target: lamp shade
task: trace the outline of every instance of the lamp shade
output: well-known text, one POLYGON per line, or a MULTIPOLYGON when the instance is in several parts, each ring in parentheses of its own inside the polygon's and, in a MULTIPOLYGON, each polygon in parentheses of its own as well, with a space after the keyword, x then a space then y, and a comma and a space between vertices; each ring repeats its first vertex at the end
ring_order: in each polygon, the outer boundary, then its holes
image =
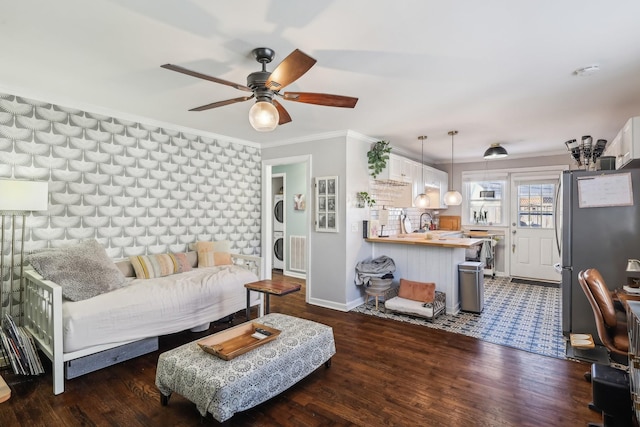
POLYGON ((448 191, 444 196, 444 203, 449 206, 451 206, 460 205, 462 201, 462 195, 457 191, 448 191))
POLYGON ((277 127, 279 120, 279 114, 277 108, 272 103, 265 101, 257 101, 251 108, 249 114, 249 119, 250 123, 255 130, 261 132, 267 132, 272 131, 277 127))
POLYGON ((628 272, 640 272, 640 260, 634 259, 628 259, 628 262, 626 270, 628 272))
POLYGON ((490 145, 490 147, 485 152, 483 157, 485 158, 483 159, 495 159, 504 158, 508 156, 508 154, 505 148, 501 146, 497 143, 490 145))
POLYGON ((414 200, 414 206, 420 208, 424 208, 429 207, 430 203, 430 201, 429 196, 424 193, 420 193, 422 194, 417 195, 415 199, 414 200))
POLYGON ((0 211, 18 211, 22 212, 29 211, 44 211, 48 209, 48 182, 38 181, 10 180, 0 180, 0 211))

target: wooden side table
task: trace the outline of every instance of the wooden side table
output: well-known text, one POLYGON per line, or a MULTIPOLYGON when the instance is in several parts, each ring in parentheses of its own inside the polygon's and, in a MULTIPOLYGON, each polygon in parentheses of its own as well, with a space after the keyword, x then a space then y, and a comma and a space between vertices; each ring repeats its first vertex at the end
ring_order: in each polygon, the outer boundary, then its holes
POLYGON ((247 290, 247 298, 246 317, 248 321, 250 318, 250 292, 253 291, 263 293, 265 301, 264 314, 269 314, 270 299, 270 295, 282 296, 291 293, 299 291, 302 288, 300 284, 293 283, 280 280, 261 280, 256 282, 252 282, 244 285, 247 290))

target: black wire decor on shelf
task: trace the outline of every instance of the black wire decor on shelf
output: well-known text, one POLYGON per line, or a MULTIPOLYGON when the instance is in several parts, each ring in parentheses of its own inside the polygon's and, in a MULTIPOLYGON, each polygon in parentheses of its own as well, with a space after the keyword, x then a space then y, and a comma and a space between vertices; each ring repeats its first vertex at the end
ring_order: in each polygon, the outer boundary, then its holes
POLYGON ((565 144, 572 158, 577 164, 580 167, 584 166, 585 171, 589 169, 590 164, 595 164, 598 158, 602 156, 607 144, 607 140, 603 139, 598 139, 594 145, 593 138, 589 135, 582 136, 580 143, 575 139, 566 141, 565 144))

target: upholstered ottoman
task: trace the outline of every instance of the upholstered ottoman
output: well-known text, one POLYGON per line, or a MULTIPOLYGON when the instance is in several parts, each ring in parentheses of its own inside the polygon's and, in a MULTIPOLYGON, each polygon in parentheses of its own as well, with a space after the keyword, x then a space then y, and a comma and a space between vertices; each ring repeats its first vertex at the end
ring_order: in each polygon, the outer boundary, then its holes
POLYGON ((171 394, 175 392, 195 403, 196 407, 202 416, 206 416, 207 412, 220 422, 228 421, 235 413, 249 409, 279 394, 305 377, 324 363, 329 368, 331 357, 336 353, 332 327, 323 324, 278 313, 273 313, 253 320, 281 331, 276 339, 231 360, 226 361, 202 350, 195 341, 161 354, 158 361, 156 377, 156 384, 161 393, 161 404, 166 405, 171 394))

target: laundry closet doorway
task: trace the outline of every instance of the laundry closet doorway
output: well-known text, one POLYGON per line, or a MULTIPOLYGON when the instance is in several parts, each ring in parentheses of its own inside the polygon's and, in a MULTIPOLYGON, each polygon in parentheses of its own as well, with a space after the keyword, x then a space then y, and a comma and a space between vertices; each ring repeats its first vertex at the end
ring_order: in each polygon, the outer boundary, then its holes
POLYGON ((311 185, 309 175, 310 157, 302 156, 297 157, 267 160, 263 162, 263 212, 268 213, 262 216, 263 220, 263 234, 262 255, 266 269, 264 277, 271 277, 272 269, 287 276, 306 279, 306 300, 310 292, 310 282, 307 275, 310 260, 309 251, 310 244, 309 240, 311 211, 312 207, 309 202, 310 189, 311 185), (282 217, 282 223, 278 221, 276 217, 282 217))

